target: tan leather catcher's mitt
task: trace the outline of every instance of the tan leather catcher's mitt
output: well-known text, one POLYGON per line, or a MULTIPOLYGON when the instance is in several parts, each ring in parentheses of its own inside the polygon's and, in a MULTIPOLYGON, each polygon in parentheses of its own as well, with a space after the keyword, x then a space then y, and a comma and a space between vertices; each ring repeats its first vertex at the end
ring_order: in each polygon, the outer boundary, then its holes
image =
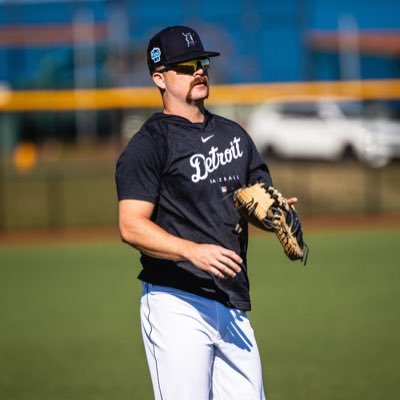
POLYGON ((281 244, 286 255, 292 260, 301 260, 305 265, 307 260, 308 250, 308 246, 304 243, 301 225, 298 213, 293 206, 288 204, 284 196, 277 190, 271 186, 267 187, 262 183, 257 183, 252 185, 242 188, 236 190, 233 195, 233 201, 242 216, 249 222, 263 229, 275 232, 281 244))

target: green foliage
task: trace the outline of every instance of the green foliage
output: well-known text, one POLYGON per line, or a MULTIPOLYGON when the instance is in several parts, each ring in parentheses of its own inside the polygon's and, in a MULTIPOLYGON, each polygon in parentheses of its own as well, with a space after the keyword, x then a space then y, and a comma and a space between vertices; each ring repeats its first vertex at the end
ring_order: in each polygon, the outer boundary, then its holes
MULTIPOLYGON (((308 266, 286 259, 278 242, 272 235, 253 238, 250 244, 249 266, 253 306, 250 316, 255 330, 262 358, 267 395, 274 400, 361 400, 395 398, 400 389, 399 376, 400 349, 398 307, 400 296, 398 289, 400 271, 395 251, 400 239, 400 230, 311 234, 306 236, 311 249, 308 266)), ((152 390, 142 345, 138 309, 140 285, 136 278, 139 268, 138 255, 127 246, 111 242, 96 244, 8 247, 0 248, 0 398, 10 400, 37 400, 152 399, 152 390)))

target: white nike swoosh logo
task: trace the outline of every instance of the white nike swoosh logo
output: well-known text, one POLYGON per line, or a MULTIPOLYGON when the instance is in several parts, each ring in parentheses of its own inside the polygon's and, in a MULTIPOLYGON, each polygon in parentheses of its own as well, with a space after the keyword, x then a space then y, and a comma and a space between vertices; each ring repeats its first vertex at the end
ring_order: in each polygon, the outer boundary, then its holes
POLYGON ((210 139, 215 136, 213 135, 211 135, 205 138, 201 137, 202 142, 205 143, 210 139))

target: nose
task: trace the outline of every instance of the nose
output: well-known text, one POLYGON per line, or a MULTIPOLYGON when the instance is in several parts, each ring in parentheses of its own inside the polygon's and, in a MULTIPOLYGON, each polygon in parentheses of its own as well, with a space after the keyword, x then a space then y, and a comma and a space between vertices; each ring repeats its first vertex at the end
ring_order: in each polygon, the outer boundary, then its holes
POLYGON ((202 65, 200 61, 197 61, 196 69, 195 74, 199 73, 201 74, 205 74, 205 72, 202 65))

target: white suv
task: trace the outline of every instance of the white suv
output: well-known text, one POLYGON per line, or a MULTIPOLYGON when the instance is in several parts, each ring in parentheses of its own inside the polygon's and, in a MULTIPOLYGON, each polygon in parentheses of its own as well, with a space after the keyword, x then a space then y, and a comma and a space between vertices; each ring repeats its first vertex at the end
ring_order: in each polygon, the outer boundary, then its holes
POLYGON ((261 105, 249 117, 247 124, 247 129, 261 153, 270 152, 279 157, 288 158, 337 160, 350 154, 372 166, 379 167, 386 165, 391 159, 400 157, 400 124, 386 120, 364 120, 360 118, 346 116, 337 103, 327 101, 314 102, 270 103, 261 105))

